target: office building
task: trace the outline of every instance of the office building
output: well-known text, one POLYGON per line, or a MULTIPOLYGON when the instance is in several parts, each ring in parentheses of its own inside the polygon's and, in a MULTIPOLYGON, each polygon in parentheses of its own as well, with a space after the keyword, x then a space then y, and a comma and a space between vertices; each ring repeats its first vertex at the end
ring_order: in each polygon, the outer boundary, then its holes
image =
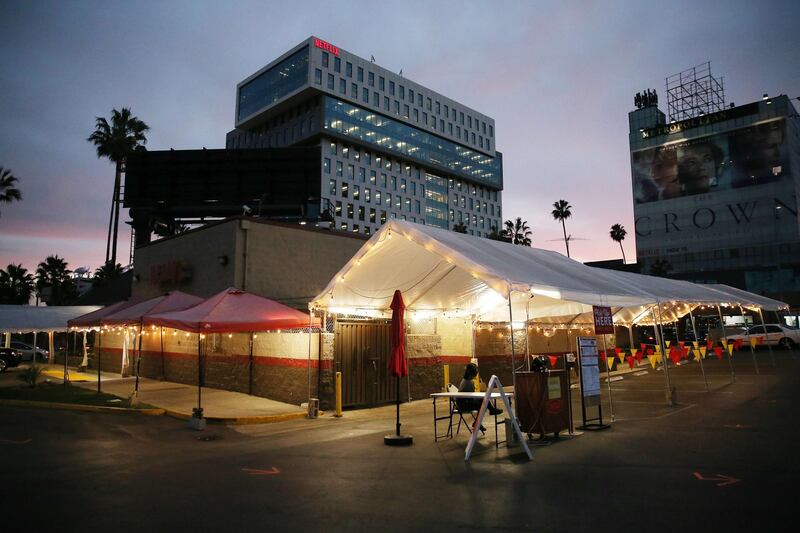
POLYGON ((657 96, 651 91, 636 95, 637 109, 629 113, 631 162, 637 256, 643 273, 660 272, 670 276, 694 281, 725 283, 797 304, 800 299, 800 223, 798 219, 798 192, 800 188, 800 122, 792 101, 785 95, 769 97, 740 106, 724 102, 720 85, 710 74, 710 65, 703 65, 703 71, 684 72, 676 83, 667 82, 669 117, 658 108, 657 96))
POLYGON ((371 235, 390 217, 451 229, 462 223, 472 235, 487 236, 493 227, 502 228, 502 154, 496 150, 494 119, 321 39, 310 37, 237 85, 236 128, 227 135, 226 146, 229 150, 310 146, 319 146, 320 211, 332 214, 334 229, 371 235))

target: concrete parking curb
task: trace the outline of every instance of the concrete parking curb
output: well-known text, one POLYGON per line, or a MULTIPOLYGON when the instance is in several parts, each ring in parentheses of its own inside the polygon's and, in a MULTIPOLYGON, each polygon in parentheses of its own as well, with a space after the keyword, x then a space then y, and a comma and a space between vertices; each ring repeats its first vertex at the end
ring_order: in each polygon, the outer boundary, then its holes
MULTIPOLYGON (((302 411, 294 413, 287 413, 272 415, 263 415, 239 417, 219 417, 209 416, 205 417, 208 423, 212 424, 231 425, 240 425, 263 424, 273 423, 306 418, 308 413, 302 411)), ((189 413, 182 412, 166 409, 164 415, 183 420, 188 420, 193 416, 189 413)))
POLYGON ((98 406, 78 404, 22 400, 4 399, 0 399, 0 405, 6 405, 22 407, 33 407, 53 409, 60 409, 90 412, 121 413, 139 414, 143 415, 158 416, 165 414, 165 410, 160 408, 141 409, 104 406, 98 406))

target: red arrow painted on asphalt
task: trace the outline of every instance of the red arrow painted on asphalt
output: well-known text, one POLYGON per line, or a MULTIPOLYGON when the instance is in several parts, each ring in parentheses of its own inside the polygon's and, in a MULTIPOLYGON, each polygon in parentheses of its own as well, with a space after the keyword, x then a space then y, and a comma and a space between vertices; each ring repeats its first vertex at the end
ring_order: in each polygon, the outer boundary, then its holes
POLYGON ((716 477, 705 477, 698 472, 693 472, 694 476, 699 480, 704 481, 720 481, 716 485, 721 487, 722 486, 731 485, 739 482, 742 480, 726 475, 716 474, 716 477))
POLYGON ((273 466, 271 470, 262 470, 258 469, 242 468, 242 470, 250 475, 276 475, 280 473, 279 469, 273 466))

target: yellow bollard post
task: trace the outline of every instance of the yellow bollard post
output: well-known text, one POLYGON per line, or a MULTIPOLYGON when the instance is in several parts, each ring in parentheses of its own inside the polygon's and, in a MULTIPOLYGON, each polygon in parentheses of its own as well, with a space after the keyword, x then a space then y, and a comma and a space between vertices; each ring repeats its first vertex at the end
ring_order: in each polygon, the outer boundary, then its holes
POLYGON ((342 376, 341 372, 336 372, 335 377, 335 417, 342 417, 342 376))
POLYGON ((450 382, 449 371, 449 365, 445 364, 444 366, 443 364, 443 381, 444 381, 442 390, 443 392, 447 392, 448 390, 448 386, 450 382))

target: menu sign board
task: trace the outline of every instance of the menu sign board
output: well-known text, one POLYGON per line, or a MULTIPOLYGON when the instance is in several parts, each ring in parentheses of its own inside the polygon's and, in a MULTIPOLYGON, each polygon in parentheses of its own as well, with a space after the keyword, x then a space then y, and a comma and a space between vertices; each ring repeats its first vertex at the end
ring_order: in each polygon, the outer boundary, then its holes
POLYGON ((582 396, 587 400, 587 405, 596 405, 600 397, 600 376, 597 346, 597 342, 595 338, 579 337, 578 340, 580 360, 582 396))

